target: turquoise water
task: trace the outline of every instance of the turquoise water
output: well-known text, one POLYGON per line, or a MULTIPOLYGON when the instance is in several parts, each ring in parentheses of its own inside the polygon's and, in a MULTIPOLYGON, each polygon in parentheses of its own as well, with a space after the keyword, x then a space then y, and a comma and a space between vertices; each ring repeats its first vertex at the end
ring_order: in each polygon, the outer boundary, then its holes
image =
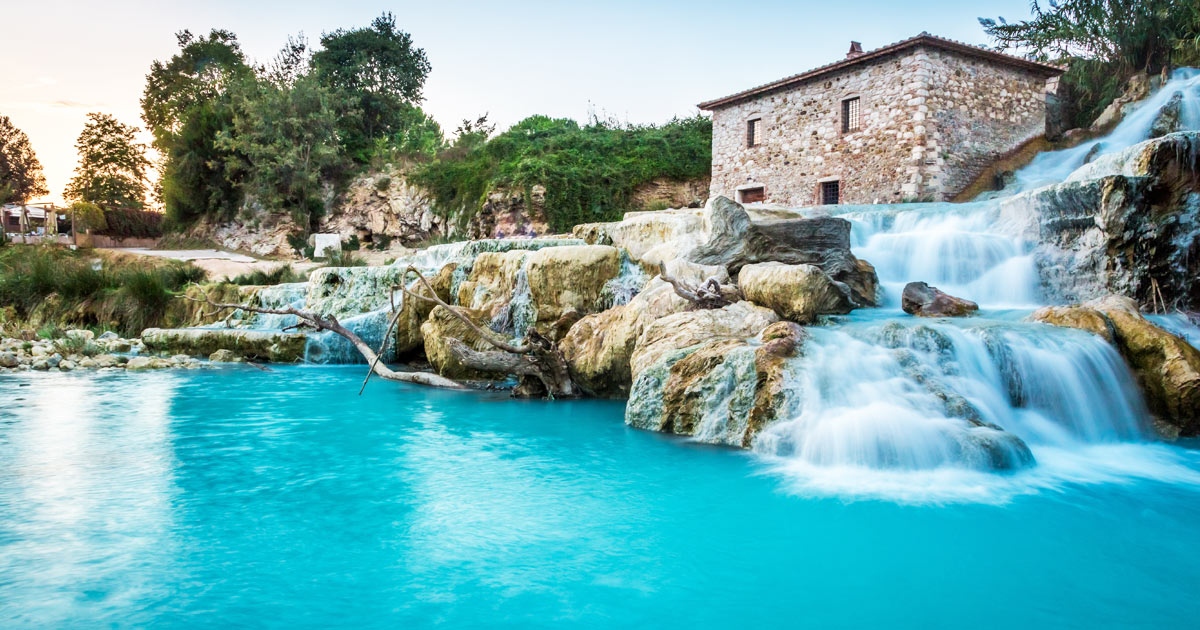
POLYGON ((1013 476, 945 472, 944 483, 960 493, 864 498, 844 489, 821 492, 773 460, 624 427, 620 401, 513 401, 500 394, 442 392, 377 381, 356 398, 362 367, 285 367, 269 372, 233 367, 147 374, 0 375, 0 623, 4 628, 195 627, 281 628, 550 627, 1059 627, 1195 627, 1194 596, 1200 572, 1200 453, 1180 446, 1116 444, 1088 459, 1037 452, 1039 467, 1013 476))

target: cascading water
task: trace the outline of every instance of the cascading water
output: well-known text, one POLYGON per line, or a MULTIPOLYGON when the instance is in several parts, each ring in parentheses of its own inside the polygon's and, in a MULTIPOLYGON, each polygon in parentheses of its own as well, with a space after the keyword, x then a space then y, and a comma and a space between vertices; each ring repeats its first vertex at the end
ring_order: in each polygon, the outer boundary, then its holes
POLYGON ((1147 139, 1158 114, 1177 94, 1181 96, 1180 113, 1180 130, 1200 130, 1200 69, 1183 68, 1175 71, 1168 82, 1132 109, 1112 132, 1101 138, 1082 143, 1069 149, 1042 153, 1033 159, 1030 164, 1015 173, 1014 182, 1004 193, 1011 194, 1027 191, 1064 181, 1079 168, 1104 156, 1113 154, 1147 139))
MULTIPOLYGON (((1014 197, 1066 180, 1079 168, 1119 170, 1118 153, 1146 139, 1160 110, 1179 93, 1182 129, 1200 129, 1200 71, 1182 69, 1106 136, 1070 150, 1044 153, 1017 174, 1014 186, 975 202, 845 206, 835 213, 851 221, 854 254, 875 264, 883 296, 883 308, 831 319, 832 326, 814 329, 801 356, 791 360, 788 409, 758 435, 753 450, 794 474, 801 487, 853 494, 922 495, 942 498, 979 495, 979 471, 1019 467, 1028 452, 1038 463, 1021 478, 1107 478, 1115 466, 1125 475, 1170 476, 1161 447, 1145 442, 1149 427, 1147 412, 1129 370, 1111 346, 1089 333, 1021 321, 1034 307, 1059 300, 1042 292, 1032 252, 1034 245, 1013 216, 1014 197), (982 315, 964 320, 919 320, 898 312, 900 291, 911 281, 925 281, 949 293, 979 302, 982 315), (1123 449, 1119 465, 1110 458, 1114 447, 1123 449)), ((1164 316, 1156 320, 1196 343, 1199 328, 1180 316, 1164 316)))

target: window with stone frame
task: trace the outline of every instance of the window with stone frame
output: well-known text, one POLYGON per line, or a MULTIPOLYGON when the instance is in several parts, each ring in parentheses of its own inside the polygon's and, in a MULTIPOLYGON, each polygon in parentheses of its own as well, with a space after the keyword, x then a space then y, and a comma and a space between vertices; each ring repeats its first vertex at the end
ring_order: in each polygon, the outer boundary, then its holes
POLYGON ((753 147, 761 144, 761 132, 762 122, 761 118, 755 118, 747 121, 747 147, 753 147))
POLYGON ((842 133, 848 133, 860 129, 860 97, 853 97, 842 101, 842 133))
POLYGON ((740 202, 745 204, 761 202, 765 201, 765 187, 757 187, 740 190, 740 202))
POLYGON ((820 201, 822 205, 836 205, 840 203, 840 181, 833 181, 821 182, 820 187, 820 201))

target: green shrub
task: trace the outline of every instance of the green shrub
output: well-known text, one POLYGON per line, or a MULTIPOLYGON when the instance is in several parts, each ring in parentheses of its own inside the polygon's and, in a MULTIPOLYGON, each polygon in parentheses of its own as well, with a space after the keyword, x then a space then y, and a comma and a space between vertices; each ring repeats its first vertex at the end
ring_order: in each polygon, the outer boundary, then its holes
POLYGON ((357 256, 351 251, 343 251, 332 252, 327 261, 327 266, 332 267, 359 267, 368 266, 368 262, 363 258, 357 256))
POLYGON ((373 235, 373 240, 371 246, 374 250, 383 251, 387 250, 390 246, 393 239, 392 235, 382 234, 373 235))
POLYGON ((489 193, 500 188, 523 192, 529 202, 534 185, 546 187, 545 216, 554 231, 565 231, 580 223, 618 219, 630 207, 632 191, 640 185, 658 178, 686 180, 710 174, 712 121, 700 115, 660 125, 635 126, 595 120, 584 127, 572 120, 533 115, 487 142, 478 134, 465 134, 430 163, 415 169, 410 178, 433 194, 435 210, 444 217, 455 215, 464 225, 481 209, 489 193))
POLYGON ((137 335, 145 328, 162 324, 170 300, 188 284, 205 280, 205 271, 186 263, 123 258, 103 259, 58 246, 8 246, 0 254, 0 304, 12 305, 20 319, 28 319, 36 313, 44 324, 39 332, 51 338, 61 337, 61 327, 111 327, 126 335, 137 335))
POLYGON ((361 248, 361 244, 359 239, 357 235, 352 235, 342 244, 342 249, 346 251, 357 251, 361 248))
POLYGON ((306 275, 293 269, 290 265, 283 265, 270 271, 256 270, 248 274, 237 275, 229 283, 240 285, 274 285, 286 283, 303 282, 307 280, 306 275))

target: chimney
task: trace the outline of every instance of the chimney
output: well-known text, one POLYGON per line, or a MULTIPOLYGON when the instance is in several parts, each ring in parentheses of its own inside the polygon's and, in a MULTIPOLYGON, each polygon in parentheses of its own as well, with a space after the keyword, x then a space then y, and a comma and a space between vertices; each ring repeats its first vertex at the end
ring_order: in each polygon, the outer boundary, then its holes
POLYGON ((864 54, 861 43, 853 40, 850 44, 850 48, 846 56, 847 59, 855 58, 864 54))

